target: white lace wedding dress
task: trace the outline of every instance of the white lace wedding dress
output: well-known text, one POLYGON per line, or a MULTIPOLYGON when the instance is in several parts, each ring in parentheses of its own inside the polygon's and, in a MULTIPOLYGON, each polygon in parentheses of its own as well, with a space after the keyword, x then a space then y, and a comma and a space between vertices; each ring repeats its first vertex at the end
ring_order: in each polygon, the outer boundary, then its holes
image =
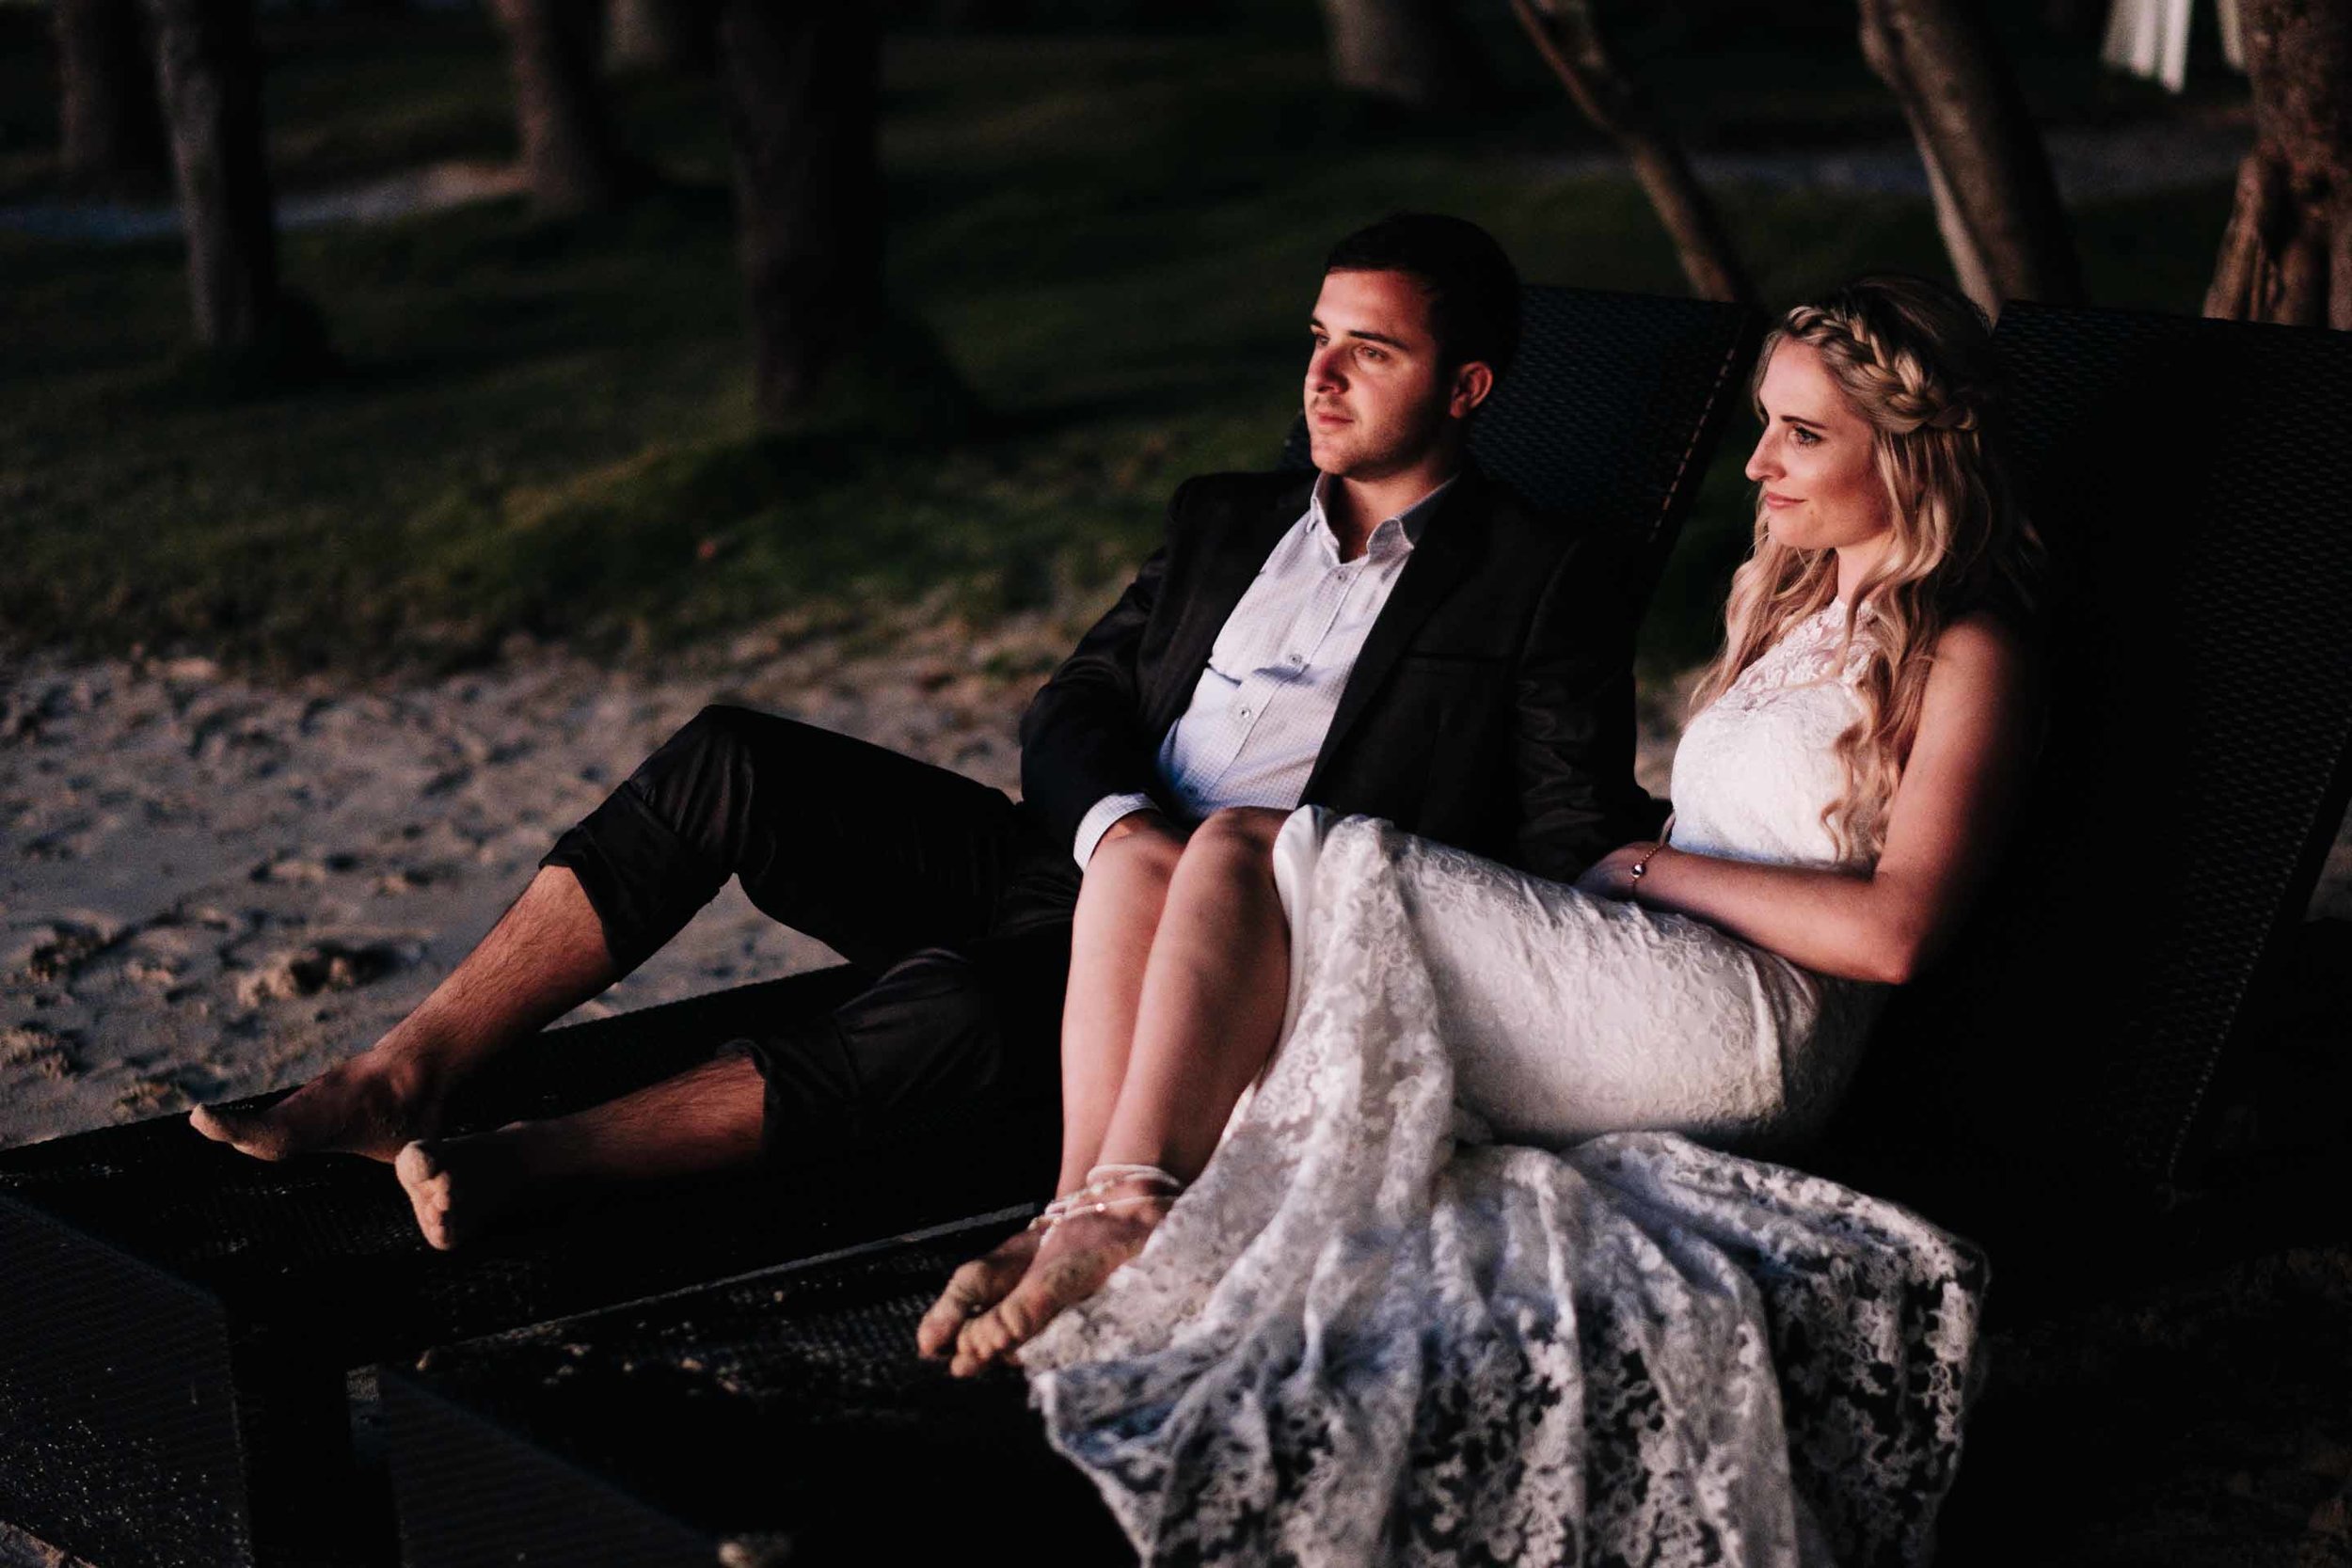
MULTIPOLYGON (((1302 809, 1284 828, 1277 865, 1294 937, 1292 1010, 1281 1043, 1209 1166, 1137 1258, 1024 1352, 1055 1445, 1090 1473, 1147 1563, 1925 1563, 1976 1378, 1983 1264, 1971 1248, 1897 1206, 1743 1153, 1801 1141, 1836 1103, 1876 1009, 1878 988, 1818 976, 1693 920, 1586 895, 1366 820, 1302 809)), ((1831 744, 1852 717, 1858 653, 1835 605, 1796 628, 1688 727, 1675 764, 1676 845, 1700 853, 1788 863, 1836 863, 1820 809, 1839 788, 1831 744)))

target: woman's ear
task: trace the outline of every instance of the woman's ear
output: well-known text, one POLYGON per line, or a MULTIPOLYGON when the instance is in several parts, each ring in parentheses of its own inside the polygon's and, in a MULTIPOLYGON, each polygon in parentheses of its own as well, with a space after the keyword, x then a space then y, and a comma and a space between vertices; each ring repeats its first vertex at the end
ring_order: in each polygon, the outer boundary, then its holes
POLYGON ((1465 418, 1484 402, 1492 390, 1495 377, 1491 369, 1486 362, 1472 360, 1460 365, 1454 372, 1448 411, 1454 418, 1465 418))

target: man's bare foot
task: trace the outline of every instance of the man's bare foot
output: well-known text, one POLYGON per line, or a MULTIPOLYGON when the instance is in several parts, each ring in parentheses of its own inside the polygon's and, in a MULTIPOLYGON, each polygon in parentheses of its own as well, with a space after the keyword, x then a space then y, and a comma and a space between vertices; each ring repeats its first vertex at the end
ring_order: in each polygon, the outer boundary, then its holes
POLYGON ((1004 1300, 965 1324, 959 1335, 949 1371, 960 1377, 974 1375, 1000 1360, 1018 1364, 1018 1350, 1063 1310, 1096 1294, 1115 1271, 1138 1254, 1168 1211, 1170 1199, 1155 1193, 1141 1202, 1101 1212, 1085 1212, 1064 1218, 1048 1230, 1033 1262, 1004 1300))
POLYGON ((988 1254, 964 1263, 954 1273, 938 1301, 927 1312, 915 1331, 918 1354, 934 1358, 946 1354, 968 1321, 998 1304, 1014 1289, 1035 1259, 1044 1234, 1041 1228, 1023 1228, 1006 1239, 988 1254))
POLYGON ((257 1110, 199 1107, 190 1113, 191 1125, 202 1135, 269 1162, 307 1153, 345 1152, 390 1163, 405 1145, 437 1132, 442 1109, 437 1077, 408 1053, 388 1052, 380 1046, 341 1064, 267 1108, 257 1110))
POLYGON ((502 1219, 541 1206, 549 1196, 540 1179, 541 1165, 530 1148, 532 1124, 516 1122, 492 1132, 443 1139, 412 1142, 401 1148, 392 1164, 426 1241, 436 1249, 448 1250, 475 1238, 502 1219))

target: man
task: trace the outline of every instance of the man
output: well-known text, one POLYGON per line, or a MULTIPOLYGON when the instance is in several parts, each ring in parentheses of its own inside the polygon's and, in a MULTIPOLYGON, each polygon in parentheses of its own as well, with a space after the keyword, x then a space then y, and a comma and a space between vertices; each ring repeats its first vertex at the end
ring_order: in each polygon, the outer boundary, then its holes
POLYGON ((1324 803, 1565 879, 1631 835, 1645 800, 1633 786, 1628 577, 1614 546, 1525 507, 1466 463, 1465 432, 1517 346, 1518 280, 1492 238, 1460 219, 1402 214, 1345 238, 1331 251, 1313 319, 1304 404, 1316 475, 1216 475, 1187 482, 1172 500, 1167 542, 1037 696, 1023 721, 1023 802, 932 766, 785 719, 721 706, 704 710, 553 848, 518 901, 437 990, 375 1046, 262 1113, 193 1112, 198 1130, 262 1158, 339 1149, 393 1161, 428 1240, 443 1248, 549 1189, 809 1160, 1051 1097, 1073 907, 1086 863, 1112 835, 1152 834, 1172 856, 1191 824, 1220 806, 1324 803), (828 1018, 797 1022, 651 1088, 575 1115, 465 1138, 434 1138, 448 1090, 486 1058, 596 993, 667 941, 733 875, 760 909, 881 974, 828 1018))

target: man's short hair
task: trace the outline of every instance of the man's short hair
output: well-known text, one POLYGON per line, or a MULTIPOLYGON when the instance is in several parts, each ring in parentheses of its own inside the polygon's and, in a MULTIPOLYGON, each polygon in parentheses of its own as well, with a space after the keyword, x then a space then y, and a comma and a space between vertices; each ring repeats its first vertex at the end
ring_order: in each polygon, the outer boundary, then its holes
POLYGON ((1515 355, 1519 334, 1519 280, 1513 263, 1491 235, 1469 220, 1442 214, 1405 213, 1391 214, 1338 241, 1327 257, 1326 271, 1395 271, 1413 277, 1428 294, 1432 325, 1443 365, 1450 367, 1472 361, 1485 362, 1500 380, 1515 355))

